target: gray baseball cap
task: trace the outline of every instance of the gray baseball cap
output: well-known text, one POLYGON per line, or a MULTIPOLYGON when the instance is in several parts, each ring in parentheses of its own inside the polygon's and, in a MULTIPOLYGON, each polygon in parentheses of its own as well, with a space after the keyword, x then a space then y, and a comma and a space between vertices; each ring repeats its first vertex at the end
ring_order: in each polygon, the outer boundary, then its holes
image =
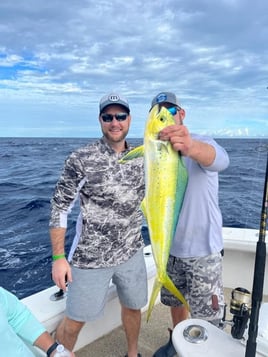
POLYGON ((99 106, 100 113, 102 113, 105 108, 110 105, 120 105, 124 107, 127 111, 129 113, 130 111, 129 104, 127 100, 123 97, 120 95, 116 93, 110 93, 110 94, 103 96, 100 101, 99 106))
POLYGON ((160 93, 156 95, 153 99, 151 103, 151 108, 157 104, 166 102, 172 104, 176 106, 180 106, 178 99, 174 93, 170 92, 160 92, 160 93))

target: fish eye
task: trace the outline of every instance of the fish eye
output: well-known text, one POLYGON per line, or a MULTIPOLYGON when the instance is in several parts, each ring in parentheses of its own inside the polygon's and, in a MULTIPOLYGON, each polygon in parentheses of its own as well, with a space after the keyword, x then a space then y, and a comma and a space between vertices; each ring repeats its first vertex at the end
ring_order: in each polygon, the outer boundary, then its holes
POLYGON ((164 122, 164 118, 162 117, 160 117, 160 121, 164 122))

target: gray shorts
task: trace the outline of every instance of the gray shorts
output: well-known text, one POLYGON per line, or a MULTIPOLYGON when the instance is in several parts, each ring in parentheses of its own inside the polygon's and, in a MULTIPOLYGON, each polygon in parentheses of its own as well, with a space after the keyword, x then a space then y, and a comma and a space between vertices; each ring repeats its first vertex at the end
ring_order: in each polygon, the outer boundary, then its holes
POLYGON ((98 318, 102 315, 105 305, 111 280, 115 284, 120 302, 124 306, 133 309, 140 309, 147 304, 147 275, 145 262, 142 248, 131 258, 126 262, 117 266, 107 268, 83 269, 72 267, 72 283, 69 284, 68 289, 66 305, 66 316, 73 320, 85 322, 94 320, 98 318))
MULTIPOLYGON (((192 318, 201 318, 212 322, 220 319, 223 317, 224 305, 224 298, 222 276, 222 256, 220 252, 209 256, 194 258, 177 258, 170 255, 167 266, 167 270, 168 274, 176 286, 184 296, 190 305, 192 318)), ((161 288, 161 302, 166 305, 171 306, 182 306, 181 302, 165 288, 161 288)))

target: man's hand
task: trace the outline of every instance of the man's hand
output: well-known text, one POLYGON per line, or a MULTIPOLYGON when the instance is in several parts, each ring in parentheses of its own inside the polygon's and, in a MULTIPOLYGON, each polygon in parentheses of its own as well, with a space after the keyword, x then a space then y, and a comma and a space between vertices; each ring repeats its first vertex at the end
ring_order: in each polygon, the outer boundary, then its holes
POLYGON ((187 156, 189 156, 190 151, 193 144, 193 141, 189 132, 186 126, 182 125, 172 125, 163 129, 159 134, 159 139, 161 140, 170 141, 175 151, 180 151, 182 155, 187 156))
POLYGON ((52 270, 52 278, 55 284, 61 289, 65 291, 66 291, 66 282, 72 282, 72 277, 70 265, 66 259, 67 258, 61 258, 57 260, 56 259, 53 263, 52 270))
POLYGON ((204 166, 209 166, 214 162, 216 154, 215 148, 211 145, 207 143, 200 141, 192 139, 192 138, 186 126, 182 125, 172 125, 163 129, 159 134, 159 139, 162 140, 170 141, 174 149, 175 150, 180 152, 183 156, 187 156, 204 166))

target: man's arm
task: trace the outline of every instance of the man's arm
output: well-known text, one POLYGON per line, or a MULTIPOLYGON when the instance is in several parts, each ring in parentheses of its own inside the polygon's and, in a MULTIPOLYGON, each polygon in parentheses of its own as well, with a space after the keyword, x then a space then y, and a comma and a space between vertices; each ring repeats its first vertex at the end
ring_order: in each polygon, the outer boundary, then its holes
MULTIPOLYGON (((53 357, 56 353, 56 346, 55 341, 50 334, 46 331, 40 335, 34 342, 34 346, 36 346, 46 352, 53 346, 53 350, 50 355, 50 357, 53 357), (55 345, 55 350, 54 347, 54 343, 55 345)), ((70 356, 75 357, 75 355, 72 351, 70 356)))
MULTIPOLYGON (((29 344, 34 345, 46 352, 55 342, 51 335, 47 332, 45 328, 37 319, 27 306, 22 303, 16 296, 0 286, 0 303, 1 309, 6 318, 6 320, 9 325, 16 334, 24 340, 28 342, 29 344)), ((51 353, 51 357, 56 353, 51 353)), ((14 345, 16 342, 14 339, 14 345)), ((74 354, 71 355, 74 357, 74 354)))
MULTIPOLYGON (((211 144, 199 140, 193 139, 186 126, 182 125, 173 125, 165 128, 159 133, 159 140, 169 140, 176 151, 180 151, 182 155, 187 156, 194 160, 204 167, 209 166, 213 164, 216 158, 217 153, 215 147, 211 144)), ((221 170, 227 167, 229 163, 228 155, 220 149, 221 154, 220 158, 224 159, 221 170)))
POLYGON ((57 286, 65 291, 66 289, 66 282, 71 282, 72 278, 70 265, 65 257, 65 238, 66 228, 50 228, 50 236, 52 248, 52 257, 53 261, 52 272, 52 278, 57 286))
POLYGON ((57 228, 51 228, 50 231, 50 236, 52 248, 52 254, 53 256, 65 254, 65 240, 66 228, 59 227, 57 228))
POLYGON ((210 166, 214 161, 216 156, 216 152, 215 148, 211 145, 207 143, 192 139, 191 140, 191 145, 187 148, 185 157, 186 156, 187 156, 196 161, 201 165, 204 166, 210 166))

